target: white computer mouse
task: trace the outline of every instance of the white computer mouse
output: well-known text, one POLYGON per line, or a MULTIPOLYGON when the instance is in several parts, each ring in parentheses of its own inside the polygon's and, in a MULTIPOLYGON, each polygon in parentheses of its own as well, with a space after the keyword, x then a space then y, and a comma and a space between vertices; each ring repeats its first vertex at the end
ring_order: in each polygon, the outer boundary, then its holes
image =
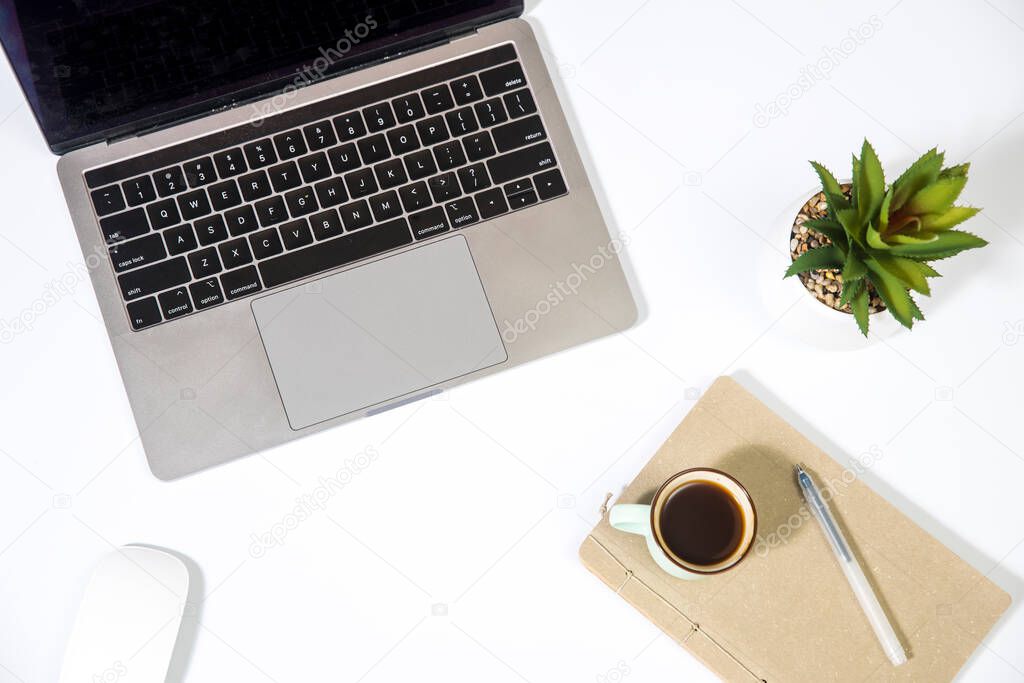
POLYGON ((89 683, 115 680, 121 683, 159 683, 165 681, 180 628, 189 589, 189 572, 180 559, 164 551, 142 546, 126 546, 112 552, 103 558, 93 573, 78 612, 76 621, 66 652, 60 679, 60 683, 89 683))

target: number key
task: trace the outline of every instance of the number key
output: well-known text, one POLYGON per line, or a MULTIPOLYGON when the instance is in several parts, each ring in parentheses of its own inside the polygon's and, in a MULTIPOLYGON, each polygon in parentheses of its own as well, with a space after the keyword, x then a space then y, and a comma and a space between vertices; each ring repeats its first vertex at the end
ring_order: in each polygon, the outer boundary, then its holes
POLYGON ((156 192, 152 180, 149 176, 143 176, 131 180, 125 181, 122 187, 129 206, 137 206, 156 199, 156 192))
POLYGON ((305 135, 309 150, 315 151, 327 148, 332 146, 337 143, 337 138, 334 129, 327 121, 307 126, 303 129, 305 135))
POLYGON ((157 191, 160 197, 168 197, 183 191, 187 189, 186 181, 183 173, 180 167, 175 166, 170 168, 164 169, 153 174, 154 179, 157 191))

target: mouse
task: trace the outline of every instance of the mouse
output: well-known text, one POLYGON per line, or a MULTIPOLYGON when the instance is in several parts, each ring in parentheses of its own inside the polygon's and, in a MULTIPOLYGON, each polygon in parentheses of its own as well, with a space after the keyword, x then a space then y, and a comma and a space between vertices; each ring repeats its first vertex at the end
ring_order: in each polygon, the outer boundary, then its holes
POLYGON ((165 681, 180 629, 189 590, 189 572, 183 561, 171 553, 150 547, 130 545, 119 548, 105 555, 92 573, 78 611, 61 670, 60 683, 89 683, 93 681, 117 680, 123 683, 165 681))

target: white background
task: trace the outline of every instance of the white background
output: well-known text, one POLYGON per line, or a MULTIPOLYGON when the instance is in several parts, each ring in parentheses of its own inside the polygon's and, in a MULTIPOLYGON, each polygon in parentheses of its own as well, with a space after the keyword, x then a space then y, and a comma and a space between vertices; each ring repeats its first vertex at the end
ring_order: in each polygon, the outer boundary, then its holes
MULTIPOLYGON (((646 315, 628 332, 416 404, 167 485, 150 476, 91 288, 76 266, 83 260, 58 187, 54 164, 6 64, 0 72, 0 322, 19 318, 63 278, 74 289, 33 316, 32 328, 0 347, 0 681, 53 682, 90 569, 113 546, 140 541, 180 551, 200 566, 203 580, 192 607, 187 681, 385 681, 415 679, 530 681, 711 680, 715 677, 580 567, 576 549, 596 519, 604 494, 627 483, 716 375, 731 373, 843 462, 877 446, 885 456, 864 476, 868 483, 1020 600, 1024 595, 1022 368, 1024 364, 1024 87, 1024 6, 1010 1, 884 0, 799 3, 543 0, 530 13, 613 229, 630 236, 628 257, 646 315), (806 160, 816 158, 842 174, 866 134, 892 173, 935 144, 973 165, 965 199, 986 211, 968 225, 992 245, 945 263, 919 328, 843 353, 808 344, 787 319, 810 302, 795 289, 777 290, 786 236, 775 218, 816 183, 806 160), (380 455, 318 511, 258 559, 251 556, 252 535, 272 529, 304 495, 369 447, 380 455), (792 88, 796 95, 784 115, 757 126, 755 112, 792 88), (799 82, 807 64, 831 59, 831 78, 799 82), (872 37, 854 46, 845 38, 876 17, 872 37)), ((1024 681, 1024 615, 1014 606, 963 671, 969 681, 1024 681)))

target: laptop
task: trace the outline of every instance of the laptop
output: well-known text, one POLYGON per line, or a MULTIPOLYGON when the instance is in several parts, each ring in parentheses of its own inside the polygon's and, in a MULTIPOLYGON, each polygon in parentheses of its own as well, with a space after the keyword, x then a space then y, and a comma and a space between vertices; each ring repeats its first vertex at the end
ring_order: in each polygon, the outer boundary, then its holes
POLYGON ((620 262, 621 242, 612 238, 603 219, 530 25, 521 19, 522 2, 503 0, 371 1, 293 0, 0 0, 0 40, 57 162, 59 177, 151 470, 160 479, 172 479, 363 417, 373 415, 624 329, 633 324, 638 313, 620 262))

